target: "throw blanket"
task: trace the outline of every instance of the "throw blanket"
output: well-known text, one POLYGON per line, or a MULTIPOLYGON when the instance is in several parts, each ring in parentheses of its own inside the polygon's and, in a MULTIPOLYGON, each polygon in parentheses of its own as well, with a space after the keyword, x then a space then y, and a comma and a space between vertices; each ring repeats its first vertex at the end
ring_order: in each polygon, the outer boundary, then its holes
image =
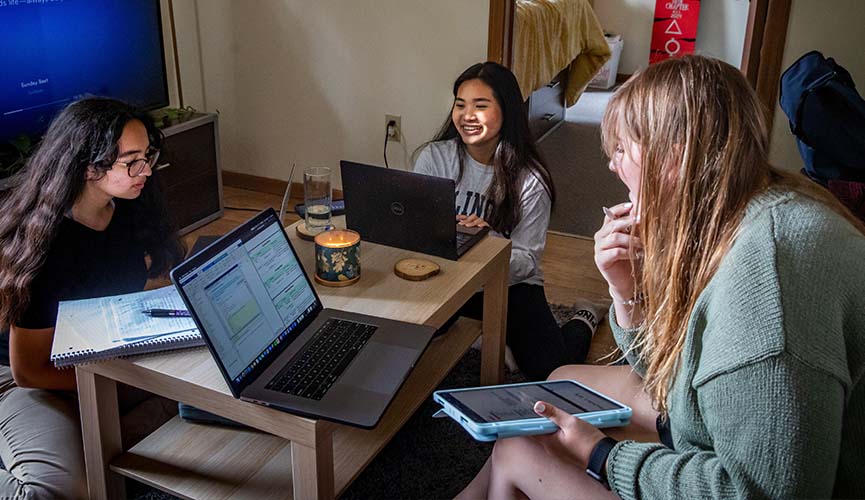
POLYGON ((563 69, 568 68, 567 86, 565 90, 566 105, 571 106, 576 102, 590 80, 610 57, 610 51, 602 30, 588 0, 517 0, 514 25, 513 60, 512 69, 518 80, 524 99, 537 89, 549 83, 563 69))

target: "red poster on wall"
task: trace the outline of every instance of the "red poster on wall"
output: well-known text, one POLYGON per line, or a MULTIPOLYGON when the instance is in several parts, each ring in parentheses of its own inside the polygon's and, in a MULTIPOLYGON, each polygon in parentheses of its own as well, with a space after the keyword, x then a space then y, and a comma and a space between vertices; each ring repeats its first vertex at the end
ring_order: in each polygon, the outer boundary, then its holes
POLYGON ((696 40, 700 6, 700 0, 656 0, 656 4, 650 50, 650 64, 670 58, 693 53, 696 40))

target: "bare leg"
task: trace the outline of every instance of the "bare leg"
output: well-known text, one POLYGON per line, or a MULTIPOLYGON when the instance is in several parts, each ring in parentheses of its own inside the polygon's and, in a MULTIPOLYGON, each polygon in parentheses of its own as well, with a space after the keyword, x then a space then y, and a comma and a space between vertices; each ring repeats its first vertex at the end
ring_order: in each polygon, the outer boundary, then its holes
POLYGON ((543 499, 612 499, 618 497, 586 474, 584 468, 572 462, 563 461, 548 454, 544 448, 533 438, 511 438, 498 441, 493 450, 488 497, 496 499, 520 499, 524 498, 543 499))
POLYGON ((482 468, 475 477, 455 498, 455 500, 469 500, 486 499, 488 494, 490 481, 490 475, 492 458, 487 460, 482 468))
MULTIPOLYGON (((514 438, 497 441, 491 458, 478 474, 456 498, 462 499, 493 498, 588 498, 616 498, 609 491, 585 474, 584 469, 574 463, 560 461, 547 454, 545 450, 531 438, 514 438)), ((630 425, 622 428, 605 429, 606 433, 619 440, 628 439, 649 442, 659 442, 656 426, 657 412, 652 408, 651 401, 642 389, 642 380, 627 366, 568 365, 558 368, 550 375, 550 379, 571 379, 576 380, 631 407, 634 411, 630 425)))
MULTIPOLYGON (((497 441, 493 452, 488 491, 490 498, 617 498, 614 494, 604 488, 596 481, 585 474, 583 465, 565 461, 548 454, 543 447, 531 438, 516 438, 497 441)), ((659 441, 655 425, 657 412, 653 409, 649 398, 642 389, 642 380, 627 366, 607 366, 569 365, 557 369, 551 374, 550 379, 574 379, 631 407, 634 411, 630 426, 604 430, 618 440, 627 439, 646 441, 659 441)))

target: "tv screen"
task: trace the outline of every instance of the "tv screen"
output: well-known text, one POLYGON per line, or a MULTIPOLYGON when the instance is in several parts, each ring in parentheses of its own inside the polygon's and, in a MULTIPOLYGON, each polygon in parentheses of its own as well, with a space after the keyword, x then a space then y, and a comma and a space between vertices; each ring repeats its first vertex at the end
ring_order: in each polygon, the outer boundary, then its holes
POLYGON ((169 105, 164 59, 159 0, 0 0, 0 122, 0 143, 22 134, 41 135, 57 112, 75 99, 90 95, 113 97, 145 109, 153 109, 169 105))

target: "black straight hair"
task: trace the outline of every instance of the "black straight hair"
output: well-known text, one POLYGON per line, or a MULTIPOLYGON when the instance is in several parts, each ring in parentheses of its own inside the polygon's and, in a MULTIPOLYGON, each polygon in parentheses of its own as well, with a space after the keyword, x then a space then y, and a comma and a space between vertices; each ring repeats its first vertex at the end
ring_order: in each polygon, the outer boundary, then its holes
MULTIPOLYGON (((455 100, 462 83, 477 79, 490 87, 502 113, 502 124, 497 145, 492 158, 493 178, 486 194, 493 204, 492 219, 487 221, 493 229, 508 237, 521 219, 520 193, 526 175, 534 175, 543 185, 551 200, 551 204, 555 204, 555 191, 550 174, 532 139, 522 95, 516 78, 509 69, 495 62, 476 63, 465 70, 453 83, 453 93, 455 100)), ((432 141, 456 140, 459 160, 459 174, 457 182, 462 178, 465 166, 466 148, 449 113, 446 119, 432 141)))

